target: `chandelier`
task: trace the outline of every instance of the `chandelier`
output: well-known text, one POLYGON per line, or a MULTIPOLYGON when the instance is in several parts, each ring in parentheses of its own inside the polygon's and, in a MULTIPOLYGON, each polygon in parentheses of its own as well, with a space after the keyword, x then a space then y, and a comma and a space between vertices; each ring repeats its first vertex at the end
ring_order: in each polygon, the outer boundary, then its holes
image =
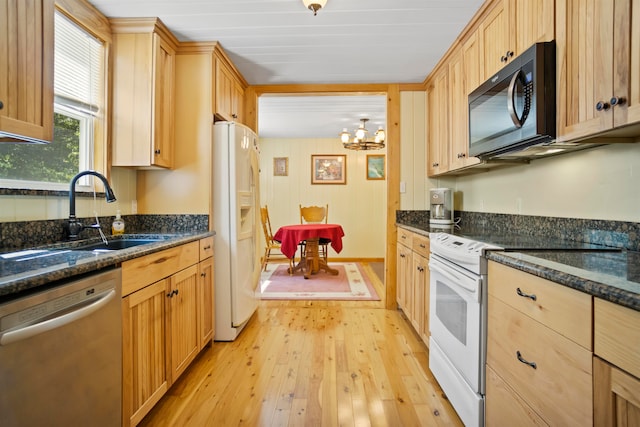
POLYGON ((317 11, 326 5, 327 0, 303 0, 303 2, 304 6, 312 11, 313 11, 314 16, 317 15, 317 11))
POLYGON ((354 150, 375 150, 385 148, 385 141, 386 135, 381 125, 375 133, 374 138, 371 142, 369 139, 368 131, 365 126, 369 118, 362 118, 360 126, 355 131, 355 135, 353 139, 351 139, 351 134, 344 128, 340 135, 344 148, 354 150))

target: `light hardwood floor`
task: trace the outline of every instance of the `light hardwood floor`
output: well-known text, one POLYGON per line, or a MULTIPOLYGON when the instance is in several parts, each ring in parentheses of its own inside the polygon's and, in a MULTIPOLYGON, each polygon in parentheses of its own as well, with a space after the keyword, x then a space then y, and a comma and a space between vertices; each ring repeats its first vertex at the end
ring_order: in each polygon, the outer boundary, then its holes
POLYGON ((216 342, 205 350, 140 424, 144 426, 428 426, 462 426, 461 422, 428 369, 428 350, 399 311, 385 310, 381 302, 262 301, 245 329, 235 342, 216 342))

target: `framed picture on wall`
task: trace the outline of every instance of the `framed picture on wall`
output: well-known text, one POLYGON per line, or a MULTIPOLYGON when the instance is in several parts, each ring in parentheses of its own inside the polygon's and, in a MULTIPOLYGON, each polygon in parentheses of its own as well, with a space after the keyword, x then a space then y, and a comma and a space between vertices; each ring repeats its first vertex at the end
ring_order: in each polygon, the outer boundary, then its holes
POLYGON ((288 158, 286 157, 274 157, 273 160, 273 175, 276 176, 288 176, 288 158))
POLYGON ((346 184, 346 155, 311 155, 311 184, 346 184))
POLYGON ((367 167, 366 176, 367 180, 385 180, 385 155, 367 155, 367 167))

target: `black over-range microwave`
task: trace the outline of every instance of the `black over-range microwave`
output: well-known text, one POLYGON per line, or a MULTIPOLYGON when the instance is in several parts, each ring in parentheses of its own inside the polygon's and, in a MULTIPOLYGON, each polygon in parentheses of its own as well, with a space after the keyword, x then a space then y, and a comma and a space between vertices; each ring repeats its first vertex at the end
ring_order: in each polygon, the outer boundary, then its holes
POLYGON ((545 42, 535 44, 513 60, 469 95, 469 155, 483 159, 496 158, 539 144, 552 141, 556 134, 556 97, 555 42, 545 42))

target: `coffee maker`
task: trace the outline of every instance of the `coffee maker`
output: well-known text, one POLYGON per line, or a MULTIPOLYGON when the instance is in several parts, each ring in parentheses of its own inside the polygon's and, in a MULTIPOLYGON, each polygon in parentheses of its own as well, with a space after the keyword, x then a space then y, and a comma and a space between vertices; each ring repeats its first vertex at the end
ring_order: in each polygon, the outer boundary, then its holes
POLYGON ((430 190, 430 225, 451 225, 454 221, 453 192, 451 188, 436 188, 430 190))

